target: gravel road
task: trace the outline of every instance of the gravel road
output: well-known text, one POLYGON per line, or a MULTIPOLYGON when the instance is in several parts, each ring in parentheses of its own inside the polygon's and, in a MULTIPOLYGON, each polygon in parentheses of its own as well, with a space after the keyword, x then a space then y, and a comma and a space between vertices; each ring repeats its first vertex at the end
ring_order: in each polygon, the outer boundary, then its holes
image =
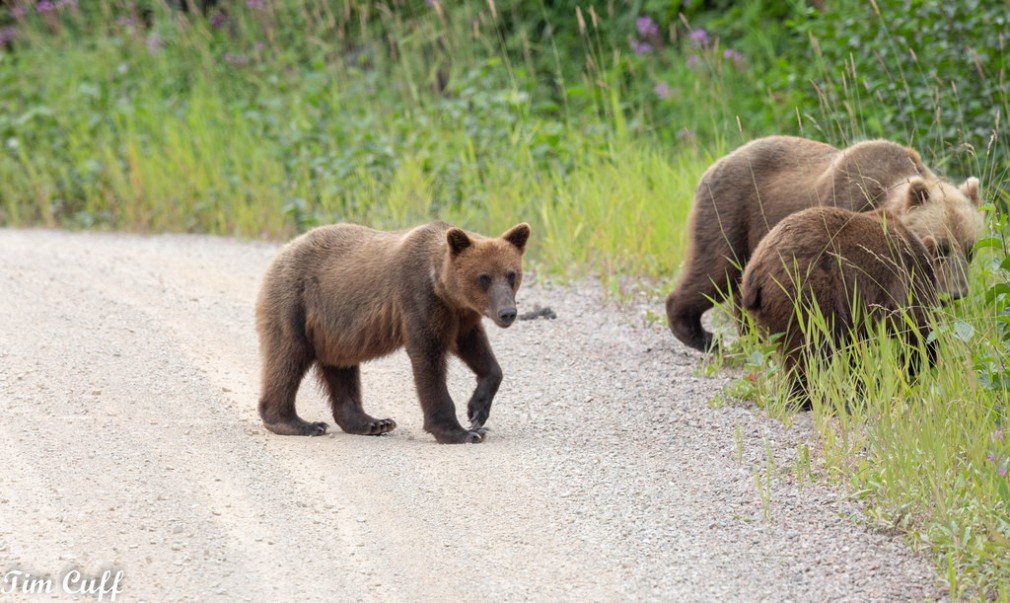
MULTIPOLYGON (((810 435, 804 417, 790 431, 744 407, 711 408, 707 401, 726 381, 696 374, 700 356, 680 346, 662 326, 642 327, 646 306, 614 308, 591 282, 557 288, 531 275, 518 296, 521 312, 548 305, 558 318, 523 321, 506 330, 486 325, 505 377, 488 422, 493 431, 482 445, 443 446, 424 432, 407 359, 401 352, 362 367, 365 408, 374 416, 395 418, 399 428, 383 437, 349 436, 337 430, 319 438, 279 437, 263 429, 256 411, 260 369, 252 309, 259 283, 278 246, 196 236, 140 236, 0 229, 0 601, 89 600, 144 601, 432 601, 467 599, 498 601, 919 601, 943 594, 928 561, 899 538, 866 527, 857 506, 825 486, 796 483, 797 443, 810 435), (76 597, 65 591, 99 584, 104 573, 106 592, 76 597), (760 487, 769 468, 773 457, 772 484, 760 487)), ((318 389, 308 380, 299 395, 298 411, 305 420, 332 422, 318 389)), ((457 402, 467 400, 474 378, 454 359, 449 385, 457 402)))

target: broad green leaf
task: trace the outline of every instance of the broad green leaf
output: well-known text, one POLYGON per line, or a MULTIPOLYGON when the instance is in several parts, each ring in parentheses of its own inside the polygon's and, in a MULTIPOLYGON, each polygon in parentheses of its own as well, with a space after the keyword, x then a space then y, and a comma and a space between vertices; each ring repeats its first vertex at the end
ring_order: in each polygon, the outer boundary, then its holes
POLYGON ((969 343, 974 333, 974 327, 967 323, 959 320, 954 323, 953 328, 955 335, 961 340, 966 343, 969 343))

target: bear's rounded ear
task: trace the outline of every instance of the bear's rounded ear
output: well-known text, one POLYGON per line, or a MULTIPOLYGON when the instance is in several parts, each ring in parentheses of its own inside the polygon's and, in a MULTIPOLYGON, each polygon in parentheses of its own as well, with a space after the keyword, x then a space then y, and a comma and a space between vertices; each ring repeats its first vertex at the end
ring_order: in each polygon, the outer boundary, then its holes
POLYGON ((523 252, 531 232, 530 226, 526 223, 522 223, 515 226, 502 235, 501 237, 523 252))
POLYGON ((926 204, 929 199, 929 190, 928 186, 924 180, 916 177, 909 180, 908 197, 908 207, 912 208, 917 206, 926 204))
POLYGON ((935 258, 937 257, 937 242, 934 237, 927 235, 922 239, 922 242, 930 256, 930 257, 935 258))
POLYGON ((471 240, 465 231, 455 227, 449 229, 446 234, 447 241, 452 255, 455 256, 459 254, 471 245, 471 240))
POLYGON ((980 190, 980 180, 976 177, 970 177, 960 186, 960 190, 972 203, 976 207, 980 207, 981 203, 980 190))

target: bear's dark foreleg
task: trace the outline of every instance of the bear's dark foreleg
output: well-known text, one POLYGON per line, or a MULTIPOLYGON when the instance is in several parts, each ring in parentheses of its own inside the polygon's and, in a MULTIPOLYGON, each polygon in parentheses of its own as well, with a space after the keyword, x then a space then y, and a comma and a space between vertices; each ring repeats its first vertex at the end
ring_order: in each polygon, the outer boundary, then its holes
POLYGON ((347 367, 324 366, 320 364, 317 368, 317 374, 328 393, 334 419, 338 426, 346 433, 365 435, 379 435, 394 430, 397 424, 391 419, 376 419, 364 412, 361 399, 360 370, 358 365, 347 367))
POLYGON ((424 415, 424 429, 433 435, 439 443, 476 443, 482 441, 484 433, 463 429, 456 416, 456 410, 446 384, 447 371, 445 346, 421 335, 412 339, 407 350, 412 366, 417 392, 424 415))
POLYGON ((468 417, 471 422, 470 430, 483 433, 487 429, 483 427, 488 418, 492 403, 503 377, 502 371, 493 353, 485 331, 479 323, 475 328, 457 339, 457 354, 460 358, 477 376, 477 385, 468 403, 468 417))
POLYGON ((705 296, 677 289, 668 296, 666 304, 669 328, 676 338, 686 345, 699 351, 708 352, 713 346, 713 335, 704 329, 701 322, 702 314, 714 305, 705 296))
POLYGON ((695 249, 691 250, 675 287, 666 299, 666 306, 669 328, 676 338, 686 345, 702 352, 716 352, 718 345, 711 333, 703 328, 701 320, 703 314, 714 306, 714 301, 730 299, 737 290, 745 259, 730 260, 738 256, 738 252, 745 249, 746 240, 740 241, 736 235, 731 239, 725 234, 709 241, 695 232, 695 249))
POLYGON ((313 361, 307 351, 286 346, 278 346, 274 349, 268 349, 264 346, 264 362, 262 378, 262 393, 259 403, 259 412, 266 428, 272 432, 282 435, 308 435, 315 436, 324 434, 328 428, 325 422, 308 422, 298 417, 295 408, 296 395, 302 379, 313 361))

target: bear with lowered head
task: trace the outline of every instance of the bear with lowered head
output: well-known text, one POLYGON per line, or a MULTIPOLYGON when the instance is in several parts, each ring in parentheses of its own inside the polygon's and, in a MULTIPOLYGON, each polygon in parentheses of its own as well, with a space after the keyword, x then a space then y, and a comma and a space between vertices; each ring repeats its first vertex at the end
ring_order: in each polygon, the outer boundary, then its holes
MULTIPOLYGON (((931 235, 920 240, 891 210, 883 209, 862 213, 831 207, 816 207, 793 214, 776 225, 757 247, 743 274, 740 293, 742 306, 760 330, 768 334, 783 334, 778 344, 784 357, 783 368, 792 380, 792 391, 809 406, 809 399, 805 390, 807 363, 810 355, 838 349, 853 338, 865 338, 873 324, 884 320, 892 333, 903 334, 910 347, 927 340, 930 329, 929 313, 940 303, 938 292, 946 258, 940 254, 938 243, 931 235), (810 316, 815 310, 823 314, 830 331, 815 349, 810 340, 810 316)), ((929 203, 929 191, 921 180, 915 179, 910 191, 914 203, 929 203)), ((930 363, 935 359, 932 345, 926 345, 930 363)))

